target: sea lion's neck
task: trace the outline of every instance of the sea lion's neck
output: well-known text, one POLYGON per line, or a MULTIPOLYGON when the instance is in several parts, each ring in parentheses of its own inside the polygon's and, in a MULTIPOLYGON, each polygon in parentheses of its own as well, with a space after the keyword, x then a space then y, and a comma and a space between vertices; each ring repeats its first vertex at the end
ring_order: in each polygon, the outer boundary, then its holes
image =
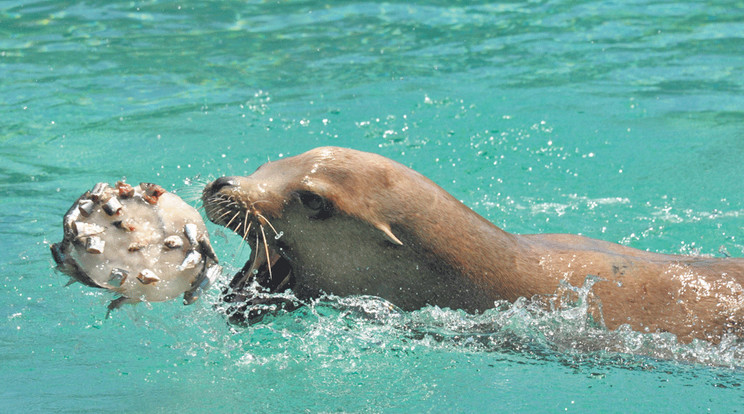
POLYGON ((512 301, 522 296, 530 297, 536 292, 541 281, 527 269, 532 269, 535 253, 529 244, 524 242, 521 236, 511 234, 499 228, 448 194, 444 194, 432 201, 429 208, 430 216, 423 219, 420 211, 418 217, 409 230, 417 234, 417 243, 433 253, 433 257, 439 258, 449 267, 450 271, 471 281, 474 289, 479 291, 492 306, 494 300, 502 299, 512 301))
POLYGON ((529 297, 541 290, 540 286, 544 285, 546 281, 540 280, 540 275, 535 272, 533 263, 538 261, 536 253, 530 244, 524 242, 521 236, 504 231, 473 211, 468 208, 463 217, 468 221, 461 228, 468 229, 467 236, 459 240, 456 247, 464 274, 487 292, 491 297, 513 301, 521 297, 529 297))

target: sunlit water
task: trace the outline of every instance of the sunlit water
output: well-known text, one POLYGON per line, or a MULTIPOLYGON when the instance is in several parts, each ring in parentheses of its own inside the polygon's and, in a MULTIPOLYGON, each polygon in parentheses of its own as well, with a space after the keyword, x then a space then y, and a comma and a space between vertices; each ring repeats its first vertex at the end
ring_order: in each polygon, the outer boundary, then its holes
MULTIPOLYGON (((77 285, 63 289, 68 279, 53 271, 47 244, 62 239, 61 217, 72 202, 96 181, 155 181, 195 203, 202 184, 224 174, 248 174, 262 163, 322 145, 338 145, 378 152, 422 172, 499 226, 514 233, 555 232, 578 233, 643 249, 668 253, 744 256, 744 162, 744 4, 740 1, 694 2, 575 2, 555 1, 392 3, 334 2, 0 2, 0 271, 0 411, 7 412, 245 412, 361 412, 630 411, 735 412, 744 405, 744 345, 740 342, 678 344, 672 335, 605 330, 588 320, 583 304, 550 312, 522 301, 502 304, 478 316, 434 307, 406 313, 377 298, 327 298, 247 328, 230 327, 217 308, 217 290, 188 308, 175 302, 125 307, 105 321, 107 294, 77 285)), ((211 225, 212 238, 229 277, 251 254, 238 239, 211 225)), ((591 279, 576 291, 587 293, 591 279)))

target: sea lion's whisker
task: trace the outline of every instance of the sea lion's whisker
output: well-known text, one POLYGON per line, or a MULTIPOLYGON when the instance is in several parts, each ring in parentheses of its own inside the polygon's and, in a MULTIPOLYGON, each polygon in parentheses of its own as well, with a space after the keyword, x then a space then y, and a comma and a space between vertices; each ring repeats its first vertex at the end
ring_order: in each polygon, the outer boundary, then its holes
POLYGON ((268 200, 258 200, 251 202, 250 205, 252 208, 258 203, 267 203, 270 201, 268 200))
MULTIPOLYGON (((252 249, 251 253, 253 256, 251 267, 251 271, 255 268, 256 264, 256 260, 258 259, 258 253, 257 249, 252 249)), ((247 274, 243 274, 239 280, 237 286, 243 286, 246 280, 253 276, 252 272, 247 274)), ((239 253, 242 253, 243 249, 249 243, 241 243, 239 249, 239 253)), ((257 238, 256 243, 256 247, 258 244, 258 234, 256 236, 257 238)))
POLYGON ((266 217, 259 213, 256 213, 256 216, 264 220, 269 227, 274 231, 275 235, 279 236, 279 234, 272 224, 270 222, 266 217))
POLYGON ((222 212, 226 210, 229 212, 230 210, 222 208, 213 206, 209 206, 211 207, 204 211, 210 219, 214 222, 218 221, 218 220, 213 218, 218 215, 224 213, 222 212))
POLYGON ((213 204, 225 207, 223 206, 237 205, 237 204, 234 200, 228 199, 221 199, 213 202, 213 204))
POLYGON ((245 216, 243 224, 244 223, 245 230, 242 239, 243 242, 245 242, 251 226, 252 224, 252 222, 249 223, 248 220, 248 215, 246 212, 245 216))
POLYGON ((270 255, 267 241, 265 233, 264 228, 261 224, 259 227, 260 227, 261 232, 266 255, 267 265, 268 270, 270 279, 273 278, 271 264, 270 255))
POLYGON ((211 212, 218 208, 218 200, 215 196, 211 197, 203 203, 203 206, 206 212, 211 212))
POLYGON ((252 226, 253 222, 249 222, 246 232, 247 233, 249 232, 252 226))
POLYGON ((239 216, 241 212, 239 211, 237 211, 224 227, 229 228, 230 224, 239 216))
MULTIPOLYGON (((243 250, 247 243, 245 243, 253 222, 247 222, 248 220, 238 223, 234 232, 240 236, 242 233, 242 238, 237 251, 238 254, 242 254, 243 250), (241 227, 245 227, 243 231, 240 231, 241 227), (245 225, 246 221, 247 225, 245 225)), ((231 223, 241 212, 237 212, 230 221, 231 223)), ((229 226, 224 226, 227 227, 229 226)))
POLYGON ((226 209, 226 211, 214 219, 213 221, 217 221, 228 214, 231 213, 231 210, 226 209))
POLYGON ((232 198, 224 195, 222 194, 217 194, 210 196, 208 201, 213 204, 222 203, 230 201, 232 201, 232 198))
POLYGON ((258 253, 259 239, 259 235, 260 234, 256 233, 256 239, 254 251, 254 257, 253 262, 256 263, 258 259, 258 253))

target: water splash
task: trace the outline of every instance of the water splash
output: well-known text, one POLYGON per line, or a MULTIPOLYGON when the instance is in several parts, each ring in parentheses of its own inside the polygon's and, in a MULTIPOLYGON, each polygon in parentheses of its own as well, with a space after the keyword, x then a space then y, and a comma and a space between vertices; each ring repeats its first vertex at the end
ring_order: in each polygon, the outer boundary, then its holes
MULTIPOLYGON (((241 345, 234 348, 233 358, 241 364, 261 364, 294 358, 298 355, 358 355, 371 352, 395 355, 423 350, 465 353, 500 353, 528 359, 533 362, 556 361, 569 366, 582 365, 652 369, 655 365, 671 363, 697 364, 738 369, 744 368, 744 343, 736 337, 725 337, 718 345, 696 340, 689 344, 680 344, 674 335, 667 333, 639 333, 624 325, 611 332, 592 316, 587 298, 597 278, 589 277, 581 287, 571 287, 575 300, 558 307, 546 305, 545 298, 520 299, 512 303, 500 301, 491 309, 475 316, 462 311, 432 306, 406 313, 384 299, 368 296, 339 297, 328 296, 305 303, 304 307, 293 312, 279 311, 267 317, 260 323, 246 327, 233 327, 231 335, 240 339, 241 345)), ((298 299, 285 292, 277 295, 285 299, 298 299)))

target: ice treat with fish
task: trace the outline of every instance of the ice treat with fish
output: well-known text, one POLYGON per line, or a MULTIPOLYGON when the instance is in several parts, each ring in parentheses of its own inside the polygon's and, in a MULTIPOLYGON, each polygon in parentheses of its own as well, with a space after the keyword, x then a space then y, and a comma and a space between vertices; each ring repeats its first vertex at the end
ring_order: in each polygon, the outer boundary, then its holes
POLYGON ((183 294, 184 304, 191 304, 203 294, 221 273, 221 267, 210 243, 207 230, 199 213, 179 197, 156 184, 142 183, 135 187, 120 181, 113 187, 106 183, 99 183, 80 197, 66 213, 63 220, 64 238, 50 247, 58 270, 70 276, 72 282, 80 282, 88 286, 110 290, 121 296, 109 304, 109 311, 125 303, 168 301, 183 294))

